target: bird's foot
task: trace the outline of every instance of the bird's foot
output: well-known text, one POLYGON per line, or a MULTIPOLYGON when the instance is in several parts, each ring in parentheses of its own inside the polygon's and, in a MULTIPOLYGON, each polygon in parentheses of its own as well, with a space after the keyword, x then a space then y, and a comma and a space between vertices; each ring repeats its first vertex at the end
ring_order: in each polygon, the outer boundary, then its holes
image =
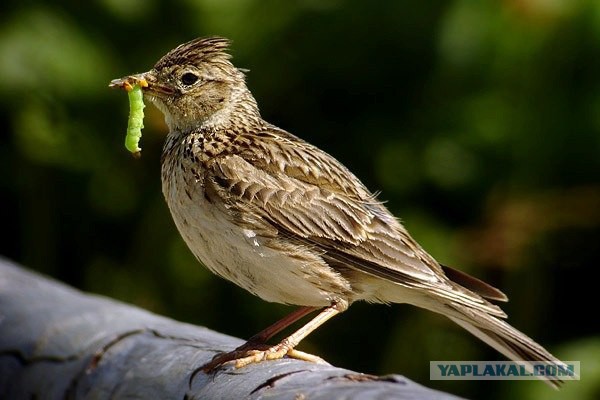
POLYGON ((201 370, 206 373, 209 373, 228 363, 233 363, 235 368, 241 368, 251 364, 269 360, 275 360, 280 359, 286 356, 297 359, 322 364, 329 364, 321 358, 317 356, 296 350, 283 341, 283 342, 273 346, 252 342, 248 342, 234 350, 230 352, 217 355, 208 363, 202 366, 201 370))
POLYGON ((235 368, 241 368, 251 364, 269 360, 275 360, 283 358, 285 356, 296 359, 321 364, 329 364, 320 357, 293 349, 288 349, 283 346, 277 345, 265 350, 255 350, 249 351, 247 356, 235 359, 235 368))

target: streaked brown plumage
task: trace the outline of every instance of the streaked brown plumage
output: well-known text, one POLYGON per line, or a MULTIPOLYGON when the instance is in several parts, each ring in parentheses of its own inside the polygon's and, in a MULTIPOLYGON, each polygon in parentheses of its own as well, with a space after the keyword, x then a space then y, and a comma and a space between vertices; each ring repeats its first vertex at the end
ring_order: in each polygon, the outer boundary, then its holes
POLYGON ((268 301, 300 305, 300 310, 257 335, 242 348, 217 358, 205 368, 210 369, 235 359, 238 366, 286 355, 315 360, 312 356, 292 350, 299 341, 322 323, 358 300, 380 303, 409 303, 445 315, 513 360, 561 362, 537 344, 502 320, 507 316, 500 308, 487 300, 507 301, 506 296, 496 288, 458 271, 442 266, 417 244, 402 225, 352 173, 330 155, 262 119, 255 100, 245 84, 244 73, 231 65, 227 39, 213 37, 193 40, 178 47, 162 57, 150 72, 113 81, 114 87, 144 79, 149 83, 144 93, 164 114, 170 130, 162 155, 163 192, 179 231, 195 256, 210 270, 268 301), (268 347, 263 342, 298 319, 322 307, 322 312, 312 321, 277 345, 268 347))

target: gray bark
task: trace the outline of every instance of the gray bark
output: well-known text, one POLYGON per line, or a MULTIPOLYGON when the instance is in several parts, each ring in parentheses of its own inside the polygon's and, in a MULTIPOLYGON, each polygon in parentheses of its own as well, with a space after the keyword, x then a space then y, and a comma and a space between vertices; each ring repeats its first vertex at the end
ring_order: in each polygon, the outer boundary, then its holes
POLYGON ((260 363, 236 370, 229 366, 211 375, 193 372, 220 351, 230 350, 240 345, 243 341, 204 328, 174 321, 104 297, 86 294, 35 273, 27 271, 12 263, 0 258, 0 399, 273 399, 456 399, 453 396, 426 388, 398 375, 376 377, 330 366, 288 359, 260 363))

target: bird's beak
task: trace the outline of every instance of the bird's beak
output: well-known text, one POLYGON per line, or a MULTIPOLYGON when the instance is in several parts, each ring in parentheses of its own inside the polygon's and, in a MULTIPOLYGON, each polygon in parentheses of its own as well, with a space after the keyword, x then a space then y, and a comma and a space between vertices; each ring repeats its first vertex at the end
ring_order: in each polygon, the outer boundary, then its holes
POLYGON ((173 89, 170 87, 159 83, 154 72, 152 70, 141 74, 131 75, 121 78, 112 80, 108 86, 112 88, 120 88, 130 92, 136 84, 140 86, 144 92, 149 92, 149 94, 157 95, 164 94, 169 94, 173 93, 173 89))
POLYGON ((141 73, 143 74, 132 75, 117 79, 112 80, 109 85, 109 87, 114 88, 119 88, 123 89, 127 91, 131 91, 136 84, 140 86, 143 89, 149 87, 147 75, 150 73, 141 73))

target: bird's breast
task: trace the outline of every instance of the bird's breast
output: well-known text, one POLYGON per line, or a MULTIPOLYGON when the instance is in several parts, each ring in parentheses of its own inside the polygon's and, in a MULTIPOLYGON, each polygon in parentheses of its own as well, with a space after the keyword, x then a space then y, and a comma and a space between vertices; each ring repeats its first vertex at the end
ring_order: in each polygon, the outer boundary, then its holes
POLYGON ((175 223, 182 237, 196 258, 214 273, 234 283, 267 301, 308 306, 329 306, 333 300, 345 297, 351 290, 349 282, 325 263, 319 254, 314 253, 308 249, 291 247, 275 238, 262 237, 253 230, 238 226, 227 212, 227 208, 213 197, 206 195, 206 172, 201 163, 186 162, 182 153, 172 153, 162 158, 162 185, 163 193, 175 223))

